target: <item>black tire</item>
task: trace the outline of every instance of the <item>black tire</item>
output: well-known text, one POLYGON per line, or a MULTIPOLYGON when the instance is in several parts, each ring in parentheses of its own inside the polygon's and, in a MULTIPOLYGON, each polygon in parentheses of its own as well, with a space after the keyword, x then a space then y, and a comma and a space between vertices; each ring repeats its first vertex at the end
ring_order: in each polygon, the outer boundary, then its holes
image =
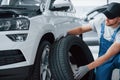
MULTIPOLYGON (((52 55, 49 55, 49 61, 50 69, 54 79, 57 80, 74 80, 73 73, 74 70, 72 68, 73 65, 76 65, 77 67, 88 64, 89 63, 93 61, 94 60, 92 55, 88 47, 81 39, 82 38, 75 37, 77 36, 69 35, 67 37, 63 38, 54 44, 51 49, 50 54, 52 55)), ((94 72, 93 70, 89 72, 80 80, 94 80, 95 76, 94 78, 95 74, 94 76, 94 72)))
MULTIPOLYGON (((47 78, 51 77, 51 74, 49 77, 49 73, 52 74, 50 72, 48 63, 42 63, 42 58, 43 60, 42 56, 44 56, 45 55, 46 57, 45 56, 46 60, 48 60, 47 57, 48 59, 48 55, 49 51, 48 54, 46 51, 46 55, 44 54, 44 50, 45 50, 47 46, 50 51, 51 44, 47 41, 43 41, 43 43, 42 41, 40 45, 39 45, 36 57, 34 65, 32 74, 31 79, 32 80, 43 80, 43 76, 42 78, 43 74, 41 72, 43 71, 41 70, 42 68, 41 69, 42 65, 44 69, 45 68, 45 70, 47 68, 48 68, 48 71, 46 71, 48 75, 47 74, 45 80, 52 80, 47 78), (43 66, 45 65, 46 67, 46 68, 43 66)), ((49 61, 47 61, 47 62, 48 62, 49 61)))

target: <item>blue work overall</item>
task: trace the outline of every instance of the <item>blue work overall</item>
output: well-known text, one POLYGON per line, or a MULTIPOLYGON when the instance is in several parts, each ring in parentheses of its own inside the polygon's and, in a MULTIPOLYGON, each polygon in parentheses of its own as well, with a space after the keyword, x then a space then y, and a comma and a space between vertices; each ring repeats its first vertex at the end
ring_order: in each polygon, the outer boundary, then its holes
MULTIPOLYGON (((111 80, 113 70, 116 68, 120 69, 120 61, 119 57, 120 59, 120 54, 119 53, 117 54, 109 59, 109 60, 104 63, 100 66, 96 68, 96 80, 111 80)), ((114 31, 113 35, 111 36, 111 40, 110 41, 105 39, 103 35, 104 35, 104 31, 105 25, 103 22, 101 25, 101 31, 100 44, 99 57, 105 54, 108 49, 113 43, 115 39, 115 37, 117 33, 120 29, 119 27, 118 29, 114 31)))

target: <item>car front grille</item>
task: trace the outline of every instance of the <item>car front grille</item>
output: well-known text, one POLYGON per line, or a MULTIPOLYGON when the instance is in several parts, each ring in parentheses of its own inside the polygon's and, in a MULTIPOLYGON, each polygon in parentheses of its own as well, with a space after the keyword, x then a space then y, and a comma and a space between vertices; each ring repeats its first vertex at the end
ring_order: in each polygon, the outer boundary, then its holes
POLYGON ((3 50, 5 51, 0 51, 0 66, 5 65, 16 63, 24 61, 26 61, 25 58, 20 50, 3 50))

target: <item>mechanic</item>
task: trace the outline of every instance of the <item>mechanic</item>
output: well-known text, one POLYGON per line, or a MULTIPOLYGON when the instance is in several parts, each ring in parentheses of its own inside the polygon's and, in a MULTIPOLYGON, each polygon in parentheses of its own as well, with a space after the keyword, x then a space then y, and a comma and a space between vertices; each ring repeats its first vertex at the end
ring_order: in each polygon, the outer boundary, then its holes
POLYGON ((67 34, 76 35, 78 35, 85 32, 92 31, 90 30, 96 31, 100 40, 100 43, 99 56, 96 60, 90 63, 83 66, 80 66, 74 74, 74 78, 77 79, 77 80, 82 78, 86 73, 95 68, 96 68, 95 73, 96 71, 96 80, 111 80, 111 76, 112 76, 113 69, 117 68, 120 69, 120 3, 113 2, 115 3, 110 3, 105 11, 103 11, 104 17, 100 18, 100 17, 89 22, 89 24, 79 27, 72 29, 67 32, 67 34))

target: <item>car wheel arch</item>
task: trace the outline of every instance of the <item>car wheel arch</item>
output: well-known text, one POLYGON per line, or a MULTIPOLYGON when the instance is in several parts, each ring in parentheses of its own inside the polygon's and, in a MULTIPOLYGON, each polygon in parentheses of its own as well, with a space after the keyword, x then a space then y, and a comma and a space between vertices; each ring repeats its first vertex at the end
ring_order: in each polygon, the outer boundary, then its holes
POLYGON ((44 41, 47 41, 51 43, 52 45, 54 43, 55 39, 54 34, 50 32, 45 34, 44 34, 41 39, 39 44, 44 41))

